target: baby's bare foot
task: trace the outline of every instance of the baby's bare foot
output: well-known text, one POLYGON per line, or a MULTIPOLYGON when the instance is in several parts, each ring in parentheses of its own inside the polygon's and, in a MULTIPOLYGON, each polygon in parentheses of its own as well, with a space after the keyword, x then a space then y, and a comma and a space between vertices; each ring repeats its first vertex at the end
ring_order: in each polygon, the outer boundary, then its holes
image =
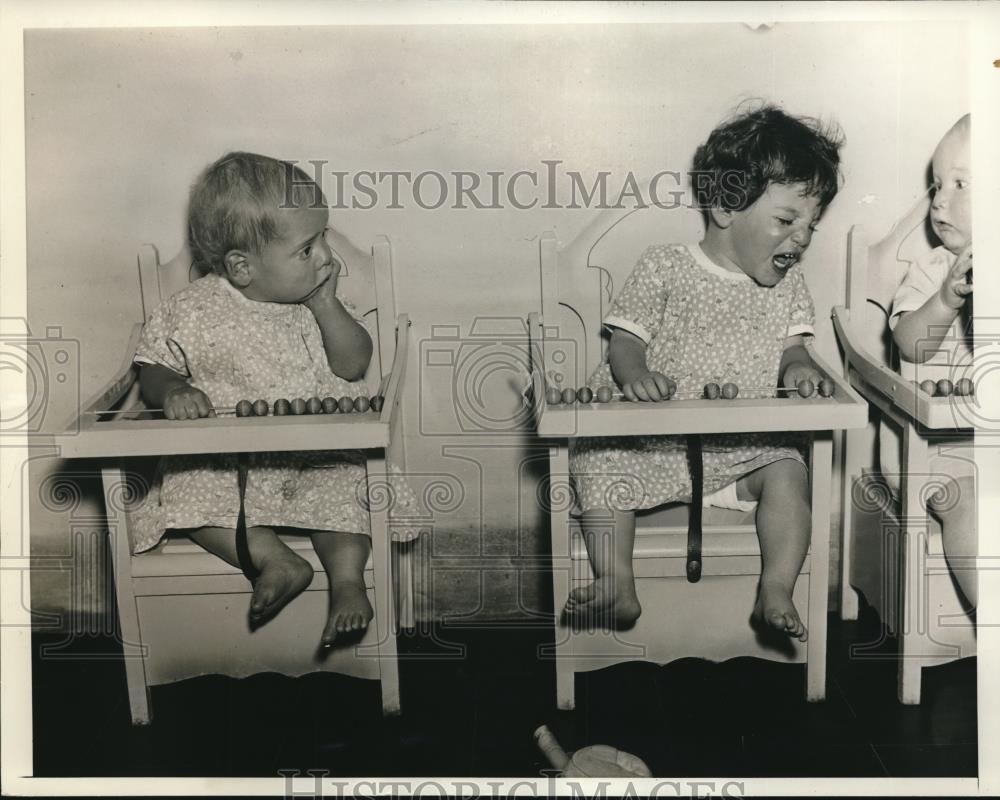
POLYGON ((259 565, 260 573, 255 585, 249 613, 250 620, 253 625, 260 625, 274 617, 284 606, 308 587, 313 577, 313 568, 306 560, 286 548, 270 554, 261 560, 259 565))
POLYGON ((598 627, 620 629, 631 627, 641 614, 641 607, 635 589, 634 580, 603 576, 586 586, 571 590, 565 609, 566 616, 576 624, 588 627, 598 627))
POLYGON ((338 634, 366 629, 373 616, 373 610, 367 598, 367 593, 363 582, 346 581, 342 579, 331 585, 330 596, 329 616, 321 638, 321 646, 327 648, 333 645, 338 634))
POLYGON ((764 624, 805 642, 808 637, 808 632, 795 607, 789 590, 780 585, 771 583, 761 583, 758 592, 758 596, 752 616, 757 623, 764 624))

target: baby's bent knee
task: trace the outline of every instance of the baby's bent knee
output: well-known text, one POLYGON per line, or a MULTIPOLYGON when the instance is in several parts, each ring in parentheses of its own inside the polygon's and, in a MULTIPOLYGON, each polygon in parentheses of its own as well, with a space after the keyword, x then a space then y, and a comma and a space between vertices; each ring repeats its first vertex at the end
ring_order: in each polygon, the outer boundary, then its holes
POLYGON ((766 490, 778 489, 785 492, 791 491, 805 497, 808 489, 808 473, 805 465, 800 461, 790 458, 784 458, 768 464, 741 478, 737 483, 737 495, 740 500, 760 500, 766 490))

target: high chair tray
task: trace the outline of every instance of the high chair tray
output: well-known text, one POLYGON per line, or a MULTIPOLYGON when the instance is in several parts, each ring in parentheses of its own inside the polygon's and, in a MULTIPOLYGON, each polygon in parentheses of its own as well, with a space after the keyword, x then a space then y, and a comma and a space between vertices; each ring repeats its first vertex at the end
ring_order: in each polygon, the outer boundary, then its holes
POLYGON ((813 353, 812 357, 817 366, 834 384, 834 395, 825 398, 815 394, 807 399, 798 396, 760 399, 674 399, 657 402, 634 402, 625 400, 551 405, 545 401, 546 387, 540 366, 544 359, 535 356, 542 345, 542 324, 536 314, 529 323, 532 341, 533 364, 532 383, 537 434, 543 437, 613 436, 834 430, 865 427, 868 420, 867 405, 862 397, 841 377, 813 353))
MULTIPOLYGON (((82 406, 81 412, 53 439, 63 458, 104 458, 130 456, 187 455, 215 453, 316 451, 387 448, 397 419, 406 363, 405 356, 394 359, 382 395, 384 403, 380 411, 348 412, 258 417, 239 417, 229 415, 193 420, 170 420, 149 417, 151 412, 144 412, 140 402, 124 400, 135 390, 138 374, 131 358, 138 333, 137 328, 118 375, 82 406), (120 403, 128 408, 125 412, 112 417, 109 411, 120 403), (145 419, 133 418, 145 414, 145 419)), ((397 350, 403 354, 407 352, 409 320, 406 315, 398 315, 397 350)))
POLYGON ((388 446, 390 426, 387 406, 379 413, 315 415, 251 418, 222 417, 183 421, 162 419, 98 421, 82 418, 78 432, 68 432, 56 437, 63 458, 88 458, 246 452, 333 450, 383 448, 388 446))
POLYGON ((844 349, 850 368, 850 380, 852 385, 881 410, 898 420, 901 415, 917 422, 923 429, 957 431, 972 430, 979 415, 977 397, 953 395, 942 397, 930 396, 917 385, 880 363, 858 343, 859 339, 852 331, 850 313, 846 308, 839 306, 833 309, 832 316, 836 333, 844 349))

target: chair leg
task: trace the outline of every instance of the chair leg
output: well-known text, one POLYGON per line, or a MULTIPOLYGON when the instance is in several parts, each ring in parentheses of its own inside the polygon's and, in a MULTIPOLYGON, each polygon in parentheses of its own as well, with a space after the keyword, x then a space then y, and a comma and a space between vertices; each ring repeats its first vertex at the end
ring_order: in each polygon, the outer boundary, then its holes
POLYGON ((145 668, 146 649, 142 642, 138 611, 131 575, 131 553, 125 508, 127 487, 123 470, 117 466, 102 468, 102 480, 108 530, 111 541, 113 569, 131 718, 133 725, 148 725, 152 721, 150 697, 145 668))
POLYGON ((573 647, 568 626, 564 624, 561 612, 570 591, 572 566, 569 527, 569 511, 566 500, 570 496, 568 454, 567 443, 560 443, 550 447, 550 526, 552 562, 553 605, 555 613, 555 663, 557 690, 557 707, 562 710, 573 710, 575 706, 575 675, 573 667, 573 647))
POLYGON ((900 620, 897 628, 899 641, 898 696, 900 703, 917 706, 921 699, 921 642, 923 638, 925 614, 924 604, 924 548, 926 544, 926 511, 921 500, 921 494, 928 466, 928 444, 917 432, 913 424, 907 422, 904 426, 902 491, 903 505, 900 523, 901 544, 900 553, 900 593, 898 605, 900 620))
POLYGON ((832 484, 832 436, 830 432, 817 432, 812 441, 811 488, 811 508, 812 526, 810 546, 809 595, 808 623, 809 637, 807 648, 807 702, 825 701, 826 691, 827 620, 829 581, 830 521, 830 488, 832 484))
POLYGON ((411 631, 415 626, 415 618, 414 599, 415 595, 413 562, 414 542, 405 542, 396 544, 392 548, 398 592, 396 597, 397 605, 396 611, 399 627, 411 631))
POLYGON ((840 572, 839 603, 840 619, 845 620, 858 620, 859 604, 858 595, 851 583, 851 570, 853 555, 853 525, 854 517, 853 488, 855 479, 860 478, 862 467, 862 454, 867 432, 866 428, 845 430, 842 437, 844 451, 842 479, 840 572))
MULTIPOLYGON (((399 715, 401 711, 396 633, 394 623, 394 594, 392 564, 392 552, 387 509, 372 507, 370 514, 375 601, 374 619, 379 667, 383 714, 387 716, 399 715)), ((370 455, 367 464, 369 482, 388 480, 385 457, 370 455)))

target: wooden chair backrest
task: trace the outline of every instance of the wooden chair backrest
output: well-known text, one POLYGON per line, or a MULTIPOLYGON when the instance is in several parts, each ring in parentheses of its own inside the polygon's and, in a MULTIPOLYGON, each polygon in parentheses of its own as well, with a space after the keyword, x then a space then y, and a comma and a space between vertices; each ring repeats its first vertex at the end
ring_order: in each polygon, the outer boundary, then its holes
POLYGON ((926 195, 916 202, 882 239, 870 244, 868 231, 861 225, 852 226, 848 236, 847 307, 857 331, 863 336, 863 342, 872 354, 884 359, 883 364, 893 366, 894 360, 888 321, 894 296, 910 264, 929 250, 931 246, 926 232, 926 221, 930 203, 930 197, 926 195))
POLYGON ((564 246, 560 248, 554 233, 543 233, 540 243, 542 282, 542 317, 546 330, 546 345, 543 351, 546 375, 561 375, 562 386, 581 386, 604 358, 608 340, 602 324, 612 302, 648 245, 671 243, 697 243, 702 239, 703 224, 700 212, 687 206, 663 207, 652 205, 641 209, 611 209, 600 211, 586 227, 564 246))
MULTIPOLYGON (((375 348, 366 378, 374 389, 382 375, 390 369, 395 353, 395 327, 397 313, 394 290, 390 243, 384 236, 379 236, 369 252, 361 250, 340 233, 331 230, 328 240, 344 265, 338 280, 338 294, 353 303, 358 314, 366 320, 375 348)), ((139 249, 138 260, 143 321, 147 320, 152 312, 161 302, 204 274, 194 262, 186 245, 170 260, 161 263, 159 252, 153 244, 145 244, 139 249)))

